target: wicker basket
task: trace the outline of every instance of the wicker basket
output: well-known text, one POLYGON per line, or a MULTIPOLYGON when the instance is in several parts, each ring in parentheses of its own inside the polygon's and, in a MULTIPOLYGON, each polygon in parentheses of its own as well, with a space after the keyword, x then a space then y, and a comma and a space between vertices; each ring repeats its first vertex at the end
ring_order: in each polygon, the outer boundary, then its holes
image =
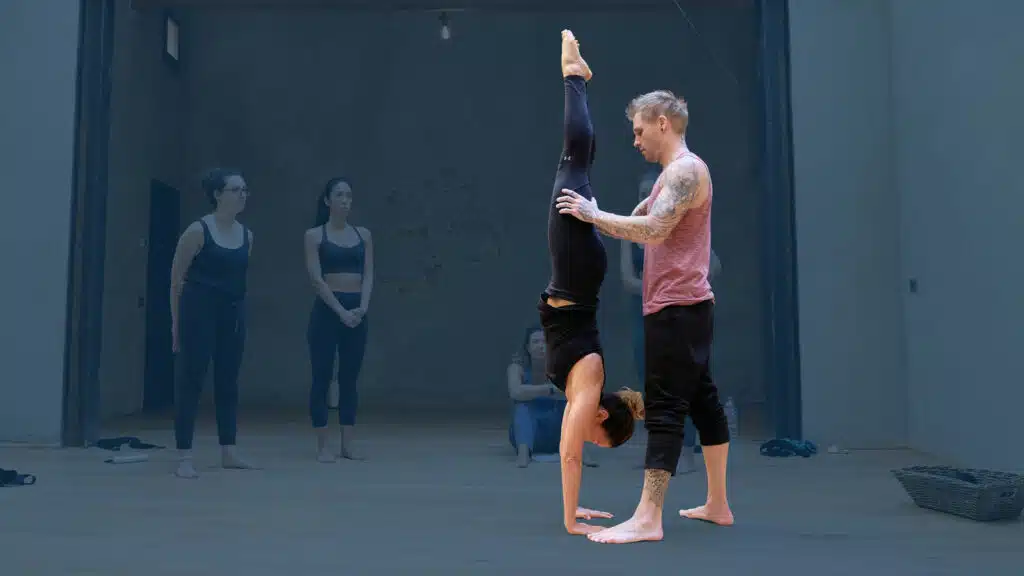
POLYGON ((891 471, 917 506, 967 518, 977 521, 997 521, 1017 518, 1024 509, 1024 476, 1016 474, 986 470, 966 469, 937 466, 915 466, 891 471))

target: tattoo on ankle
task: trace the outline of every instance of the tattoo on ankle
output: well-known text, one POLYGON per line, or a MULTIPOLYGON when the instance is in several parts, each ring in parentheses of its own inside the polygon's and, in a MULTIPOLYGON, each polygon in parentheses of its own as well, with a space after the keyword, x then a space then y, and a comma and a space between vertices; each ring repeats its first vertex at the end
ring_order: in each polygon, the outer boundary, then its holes
POLYGON ((645 470, 645 479, 643 492, 646 494, 649 501, 659 508, 663 507, 667 487, 671 476, 669 472, 661 470, 645 470))

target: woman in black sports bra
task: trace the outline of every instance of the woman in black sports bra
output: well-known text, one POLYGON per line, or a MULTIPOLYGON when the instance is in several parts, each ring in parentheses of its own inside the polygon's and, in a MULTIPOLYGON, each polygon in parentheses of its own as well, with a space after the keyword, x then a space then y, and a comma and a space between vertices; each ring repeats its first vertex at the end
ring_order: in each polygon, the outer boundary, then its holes
POLYGON ((310 393, 310 417, 317 439, 318 461, 332 462, 336 458, 329 447, 328 414, 328 395, 337 356, 338 413, 341 430, 341 458, 357 460, 361 458, 353 448, 353 434, 357 405, 357 382, 363 359, 367 336, 367 313, 373 286, 373 246, 370 230, 347 223, 352 201, 352 188, 344 178, 333 178, 326 185, 318 199, 316 226, 305 232, 305 257, 307 269, 317 297, 311 312, 307 334, 312 372, 312 383, 310 393))
POLYGON ((222 451, 222 467, 242 469, 252 468, 235 454, 237 426, 238 378, 244 347, 246 328, 245 300, 248 266, 253 240, 253 233, 236 219, 244 208, 249 194, 245 180, 239 172, 225 169, 213 169, 202 179, 202 188, 214 210, 190 225, 179 239, 171 269, 171 308, 173 345, 178 361, 175 407, 175 437, 181 460, 175 474, 180 477, 193 478, 198 476, 192 461, 192 446, 196 416, 203 383, 211 359, 214 367, 214 389, 218 436, 222 451))

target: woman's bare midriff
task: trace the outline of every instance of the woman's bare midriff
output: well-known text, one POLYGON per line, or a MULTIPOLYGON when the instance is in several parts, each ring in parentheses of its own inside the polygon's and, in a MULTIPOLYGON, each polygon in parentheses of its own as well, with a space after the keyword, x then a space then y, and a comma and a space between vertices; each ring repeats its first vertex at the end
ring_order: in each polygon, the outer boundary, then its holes
POLYGON ((324 280, 332 292, 353 293, 359 293, 362 289, 362 274, 356 273, 333 273, 324 275, 324 280))
POLYGON ((555 308, 567 306, 575 304, 575 302, 557 297, 549 296, 547 299, 547 304, 555 308))

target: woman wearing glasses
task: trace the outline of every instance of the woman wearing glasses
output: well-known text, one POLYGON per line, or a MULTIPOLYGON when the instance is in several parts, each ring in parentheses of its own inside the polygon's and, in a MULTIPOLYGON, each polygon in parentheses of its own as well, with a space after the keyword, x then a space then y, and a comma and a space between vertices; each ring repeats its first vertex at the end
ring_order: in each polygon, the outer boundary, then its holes
POLYGON ((173 347, 178 363, 175 404, 175 439, 181 458, 175 475, 185 478, 198 478, 192 459, 192 443, 201 390, 208 366, 212 360, 217 427, 223 468, 244 469, 252 468, 235 453, 237 424, 238 378, 246 333, 245 302, 247 270, 253 242, 253 233, 236 219, 245 206, 249 193, 244 177, 237 171, 219 168, 208 172, 202 180, 202 188, 214 210, 189 226, 179 239, 171 270, 171 306, 173 347))

